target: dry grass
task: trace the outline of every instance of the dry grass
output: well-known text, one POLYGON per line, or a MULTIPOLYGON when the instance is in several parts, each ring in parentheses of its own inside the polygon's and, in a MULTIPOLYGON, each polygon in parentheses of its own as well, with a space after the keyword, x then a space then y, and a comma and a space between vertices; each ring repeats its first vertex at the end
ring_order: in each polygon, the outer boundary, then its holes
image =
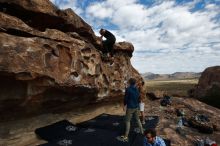
POLYGON ((172 80, 152 81, 145 81, 146 85, 146 88, 147 92, 153 92, 158 96, 160 97, 165 93, 171 96, 186 97, 187 97, 187 91, 192 88, 198 83, 198 79, 185 79, 181 80, 172 80))

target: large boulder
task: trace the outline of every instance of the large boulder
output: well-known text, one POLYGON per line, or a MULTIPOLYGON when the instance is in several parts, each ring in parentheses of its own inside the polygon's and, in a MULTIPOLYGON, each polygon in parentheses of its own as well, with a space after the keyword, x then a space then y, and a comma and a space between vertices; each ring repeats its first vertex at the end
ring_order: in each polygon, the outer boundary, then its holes
POLYGON ((1 12, 2 12, 11 16, 12 17, 13 16, 19 19, 29 26, 36 30, 38 30, 42 32, 46 30, 47 29, 54 29, 59 30, 63 32, 75 32, 77 33, 84 38, 84 40, 88 41, 96 46, 96 47, 100 47, 97 43, 97 38, 94 33, 90 25, 89 25, 81 18, 70 9, 67 9, 62 11, 60 10, 56 7, 48 0, 21 0, 15 0, 11 1, 5 0, 0 0, 1 8, 1 12))
POLYGON ((114 49, 115 52, 121 52, 129 54, 127 55, 131 57, 132 57, 132 54, 134 50, 134 47, 131 43, 127 42, 120 42, 115 44, 113 49, 114 49))
POLYGON ((198 85, 196 85, 194 89, 190 90, 190 95, 201 100, 206 102, 207 103, 217 107, 220 107, 219 105, 220 105, 219 99, 220 95, 220 66, 213 66, 215 67, 210 67, 204 70, 204 71, 199 79, 198 85))
POLYGON ((0 63, 0 111, 1 116, 14 114, 15 116, 22 112, 24 115, 49 111, 59 110, 71 108, 82 107, 87 104, 99 102, 113 101, 117 101, 122 99, 127 82, 130 77, 136 78, 141 83, 143 80, 140 75, 132 66, 130 60, 134 48, 132 44, 126 42, 115 44, 115 54, 111 61, 102 60, 100 48, 98 40, 90 26, 70 9, 64 10, 60 10, 53 5, 49 0, 13 0, 15 1, 0 0, 0 63))

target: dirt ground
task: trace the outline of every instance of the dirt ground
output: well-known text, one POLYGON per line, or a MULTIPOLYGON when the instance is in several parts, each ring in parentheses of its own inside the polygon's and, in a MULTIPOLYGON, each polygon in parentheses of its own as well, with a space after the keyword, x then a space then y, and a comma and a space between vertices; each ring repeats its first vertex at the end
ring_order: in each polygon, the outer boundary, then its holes
POLYGON ((147 92, 152 92, 156 94, 158 96, 162 97, 164 93, 165 93, 172 96, 184 97, 188 97, 188 95, 187 91, 191 89, 198 83, 198 79, 183 79, 181 80, 153 80, 145 81, 146 87, 147 92))
POLYGON ((176 109, 180 109, 184 111, 185 112, 185 116, 190 117, 195 114, 200 113, 200 114, 204 114, 210 117, 210 120, 219 127, 220 125, 220 110, 218 109, 205 104, 197 100, 189 98, 185 98, 173 97, 172 100, 172 105, 167 107, 164 107, 160 106, 160 104, 159 100, 155 101, 150 101, 146 103, 146 115, 157 115, 160 117, 160 121, 157 128, 158 134, 162 136, 164 138, 170 139, 172 143, 172 146, 194 146, 195 144, 195 140, 198 139, 204 139, 207 137, 215 141, 219 144, 220 142, 220 131, 216 131, 212 134, 203 134, 198 132, 198 130, 193 128, 184 126, 182 131, 186 134, 184 135, 178 134, 176 131, 177 128, 178 118, 176 114, 176 109))
MULTIPOLYGON (((93 105, 83 108, 67 112, 67 113, 58 114, 54 113, 41 115, 29 118, 26 118, 14 121, 2 122, 0 124, 0 146, 33 146, 39 144, 45 143, 46 142, 37 138, 34 132, 35 129, 44 126, 51 124, 60 120, 66 119, 74 123, 77 123, 88 120, 102 113, 105 113, 117 115, 125 115, 121 104, 117 103, 110 103, 112 104, 107 104, 93 105)), ((164 138, 170 139, 173 146, 193 146, 195 139, 208 137, 213 140, 220 144, 220 131, 216 131, 212 134, 205 134, 199 133, 196 129, 188 127, 184 127, 183 130, 185 134, 184 136, 179 134, 176 132, 177 124, 178 119, 175 112, 176 109, 183 109, 186 115, 190 116, 196 113, 204 113, 209 116, 212 121, 220 128, 220 110, 216 108, 209 106, 194 99, 186 98, 172 97, 172 105, 167 107, 162 107, 159 100, 153 101, 146 100, 145 105, 145 114, 149 116, 157 115, 161 118, 157 127, 158 135, 164 138)))

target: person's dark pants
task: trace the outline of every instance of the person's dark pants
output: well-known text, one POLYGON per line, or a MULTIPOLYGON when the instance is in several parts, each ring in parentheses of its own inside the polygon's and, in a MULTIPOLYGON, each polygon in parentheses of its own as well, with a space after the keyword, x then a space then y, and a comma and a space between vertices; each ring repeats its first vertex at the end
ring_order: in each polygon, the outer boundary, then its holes
POLYGON ((113 39, 108 39, 103 41, 102 40, 103 48, 103 54, 105 54, 110 53, 111 55, 112 57, 114 53, 113 50, 113 46, 115 42, 115 40, 113 39))
POLYGON ((126 125, 125 137, 126 136, 127 138, 130 130, 130 122, 131 120, 133 114, 134 116, 134 117, 140 129, 141 134, 143 134, 143 128, 141 122, 139 118, 139 111, 140 113, 139 108, 129 109, 129 107, 126 111, 125 121, 126 125))

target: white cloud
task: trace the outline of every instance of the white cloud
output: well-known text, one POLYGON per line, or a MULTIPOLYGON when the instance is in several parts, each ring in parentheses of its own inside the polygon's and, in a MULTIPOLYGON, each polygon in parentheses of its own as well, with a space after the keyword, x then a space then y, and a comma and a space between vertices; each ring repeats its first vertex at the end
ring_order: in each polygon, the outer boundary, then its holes
POLYGON ((83 11, 78 5, 78 1, 76 0, 49 0, 61 9, 66 9, 71 8, 73 10, 79 15, 83 13, 83 11))
POLYGON ((106 5, 103 3, 96 3, 98 4, 94 4, 87 8, 86 13, 87 11, 87 14, 97 19, 97 18, 99 19, 103 19, 108 18, 112 16, 113 10, 112 8, 108 8, 107 5, 106 5))
MULTIPOLYGON (((133 43, 135 47, 136 51, 145 51, 146 56, 140 60, 140 54, 136 53, 132 59, 133 65, 141 72, 145 72, 149 71, 163 73, 171 73, 177 71, 201 71, 205 68, 209 66, 216 65, 220 65, 220 51, 217 51, 217 46, 219 50, 220 38, 220 23, 212 19, 220 14, 220 12, 215 10, 217 6, 210 5, 206 11, 190 12, 190 8, 186 5, 182 6, 177 6, 172 2, 164 2, 159 5, 146 9, 139 9, 144 10, 147 16, 143 21, 144 27, 140 27, 138 30, 139 23, 132 23, 131 21, 127 21, 123 23, 123 18, 118 25, 123 25, 128 26, 130 22, 134 29, 136 27, 137 30, 131 30, 132 26, 128 31, 123 26, 124 30, 118 30, 120 32, 126 33, 125 38, 133 43), (217 42, 214 46, 206 45, 214 42, 217 42), (153 57, 149 57, 150 54, 153 57), (161 26, 157 25, 161 24, 161 26)), ((132 14, 129 18, 133 19, 132 14)), ((136 17, 133 18, 136 20, 136 17)))
POLYGON ((161 54, 153 55, 145 57, 135 56, 131 59, 132 62, 134 67, 138 69, 138 71, 142 73, 146 72, 163 73, 173 73, 178 71, 179 72, 191 72, 189 71, 196 72, 201 72, 206 68, 210 66, 219 65, 220 65, 219 55, 210 53, 206 53, 202 52, 203 53, 198 52, 194 51, 196 52, 179 53, 161 54))
POLYGON ((121 7, 129 5, 133 5, 133 4, 137 3, 138 0, 108 0, 106 1, 105 1, 107 5, 115 9, 121 8, 121 7))
POLYGON ((129 29, 131 30, 144 28, 147 21, 147 12, 144 6, 139 4, 129 4, 131 5, 126 5, 121 7, 114 11, 115 13, 113 15, 112 22, 117 25, 122 29, 129 29))

